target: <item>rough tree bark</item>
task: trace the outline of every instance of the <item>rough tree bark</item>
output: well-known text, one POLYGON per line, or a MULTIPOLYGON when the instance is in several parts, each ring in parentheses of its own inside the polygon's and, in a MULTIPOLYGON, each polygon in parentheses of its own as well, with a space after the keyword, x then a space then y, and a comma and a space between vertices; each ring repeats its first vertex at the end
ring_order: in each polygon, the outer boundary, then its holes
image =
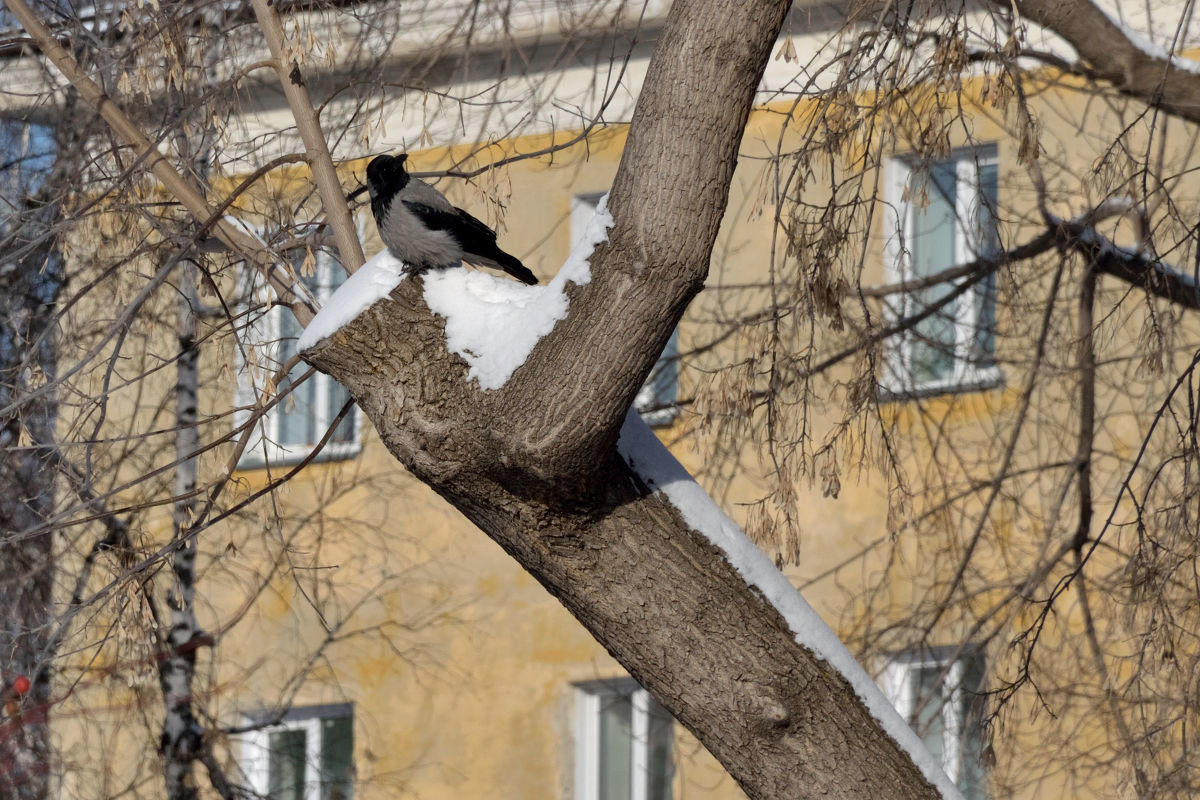
POLYGON ((396 457, 502 546, 564 604, 631 673, 708 747, 752 798, 937 797, 936 791, 868 713, 843 677, 799 644, 778 612, 660 495, 647 493, 614 448, 624 414, 691 297, 703 286, 742 134, 760 77, 789 4, 676 1, 651 62, 610 200, 615 223, 608 242, 592 257, 592 282, 569 289, 570 312, 501 389, 485 392, 467 381, 467 364, 446 350, 443 321, 425 307, 421 277, 408 278, 386 299, 304 355, 349 388, 396 457))

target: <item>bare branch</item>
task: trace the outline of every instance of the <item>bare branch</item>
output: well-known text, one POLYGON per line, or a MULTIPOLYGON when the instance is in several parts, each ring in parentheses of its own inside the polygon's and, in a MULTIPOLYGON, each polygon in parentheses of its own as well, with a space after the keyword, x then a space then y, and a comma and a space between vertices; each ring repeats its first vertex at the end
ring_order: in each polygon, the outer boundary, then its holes
POLYGON ((58 68, 77 90, 82 98, 101 115, 123 141, 136 150, 138 160, 144 160, 148 168, 197 220, 210 220, 215 234, 231 249, 245 254, 249 261, 259 266, 280 300, 290 306, 302 325, 307 323, 317 311, 310 299, 297 291, 299 284, 287 273, 288 267, 276 264, 274 255, 252 236, 218 216, 199 190, 180 175, 147 137, 80 67, 23 0, 4 0, 10 11, 35 41, 40 49, 58 68))
POLYGON ((333 163, 326 138, 321 129, 319 117, 309 97, 302 68, 298 60, 288 59, 283 28, 275 4, 266 0, 252 0, 252 6, 272 54, 272 61, 305 147, 308 163, 321 198, 326 220, 332 229, 342 264, 348 274, 354 273, 365 261, 355 225, 333 163))
POLYGON ((1200 65, 1178 56, 1166 53, 1133 38, 1128 30, 1120 26, 1091 0, 1017 0, 1013 3, 997 2, 998 8, 1006 10, 1014 6, 1021 15, 1062 36, 1076 51, 1086 64, 1078 70, 1083 74, 1109 82, 1121 92, 1183 119, 1200 123, 1200 65))

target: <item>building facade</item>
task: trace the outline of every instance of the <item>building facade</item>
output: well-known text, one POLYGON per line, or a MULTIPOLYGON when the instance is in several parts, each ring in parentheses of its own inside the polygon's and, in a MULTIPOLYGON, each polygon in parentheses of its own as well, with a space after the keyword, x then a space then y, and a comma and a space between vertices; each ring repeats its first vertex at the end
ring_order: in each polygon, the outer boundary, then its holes
MULTIPOLYGON (((1123 197, 1134 168, 1114 164, 1113 142, 1129 143, 1123 113, 1095 116, 1090 93, 1034 70, 1019 93, 1009 75, 960 64, 957 84, 920 72, 890 93, 817 68, 863 35, 850 4, 796 4, 749 121, 706 291, 693 303, 638 400, 644 417, 730 513, 780 561, 811 603, 850 643, 967 797, 1115 796, 1136 771, 1120 760, 1123 709, 1093 725, 1091 705, 1128 688, 1132 654, 1114 643, 1145 629, 1144 612, 1123 610, 1114 590, 1093 608, 1066 594, 1050 618, 1038 615, 1070 565, 1044 555, 1061 546, 1063 452, 1080 406, 1062 357, 1081 340, 1057 292, 1087 265, 1048 267, 1055 251, 1027 267, 955 273, 1037 239, 1047 197, 1063 220, 1123 197), (1093 692, 1075 692, 1094 655, 1114 673, 1093 692), (810 367, 843 350, 854 353, 817 372, 810 367), (1027 130, 1034 115, 1040 127, 1031 158, 1027 130)), ((212 256, 213 314, 202 321, 200 427, 208 441, 241 435, 198 458, 201 473, 218 474, 233 459, 228 517, 201 537, 197 619, 210 634, 194 687, 221 762, 235 781, 264 797, 315 800, 403 796, 636 800, 736 798, 742 793, 710 756, 527 574, 427 488, 403 474, 340 385, 292 360, 300 327, 231 255, 212 256)), ((314 77, 309 83, 348 192, 362 183, 367 154, 407 151, 413 171, 451 174, 436 183, 454 202, 500 230, 500 243, 546 281, 557 271, 616 173, 632 111, 668 4, 566 3, 353 5, 288 11, 314 77)), ((108 589, 96 618, 120 633, 100 635, 81 622, 77 647, 58 669, 81 687, 61 694, 57 723, 64 797, 159 796, 161 783, 152 750, 158 722, 151 612, 134 588, 108 589)), ((215 191, 233 191, 258 166, 300 150, 296 123, 276 84, 253 73, 265 47, 236 9, 223 7, 205 65, 223 109, 211 125, 215 191)), ((227 211, 273 245, 320 302, 346 279, 321 228, 307 171, 282 162, 232 201, 227 211)), ((1147 405, 1178 373, 1137 376, 1138 393, 1113 376, 1101 389, 1095 484, 1121 485, 1128 456, 1144 438, 1147 405)), ((109 444, 156 427, 171 379, 153 368, 171 324, 147 325, 137 379, 102 391, 114 411, 94 424, 109 444)), ((44 63, 15 51, 6 63, 6 115, 27 125, 24 148, 53 122, 53 103, 20 98, 56 92, 44 63)), ((1108 364, 1135 364, 1148 311, 1118 282, 1101 283, 1108 364)), ((121 504, 147 503, 162 486, 120 478, 174 461, 170 453, 107 447, 102 455, 121 504)), ((170 519, 150 509, 137 515, 141 549, 152 551, 170 539, 170 519)), ((1163 146, 1179 182, 1190 182, 1189 129, 1163 146)), ((131 229, 100 219, 114 231, 88 275, 103 275, 131 229)), ((1195 331, 1182 321, 1161 358, 1169 363, 1195 349, 1195 331)), ((1114 214, 1104 232, 1115 246, 1136 246, 1128 215, 1114 214)), ((153 79, 129 73, 119 98, 160 97, 153 79)), ((368 256, 381 247, 366 203, 354 207, 368 256)), ((971 6, 954 17, 963 30, 991 30, 992 16, 971 6)), ((93 390, 107 379, 104 361, 91 362, 75 385, 93 390)), ((1105 574, 1120 570, 1128 553, 1120 546, 1094 557, 1105 574)), ((100 303, 89 298, 64 319, 82 331, 100 303)), ((95 349, 96 333, 62 354, 64 365, 95 349)), ((112 298, 145 284, 135 270, 112 298)), ((166 317, 168 294, 147 302, 166 317)), ((114 566, 113 585, 135 586, 114 566)), ((66 562, 87 551, 73 542, 66 562)))

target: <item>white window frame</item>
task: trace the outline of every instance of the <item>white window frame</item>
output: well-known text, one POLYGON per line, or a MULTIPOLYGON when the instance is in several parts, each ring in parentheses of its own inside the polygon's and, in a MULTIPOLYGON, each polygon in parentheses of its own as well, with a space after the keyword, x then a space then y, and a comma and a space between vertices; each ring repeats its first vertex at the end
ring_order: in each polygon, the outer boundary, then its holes
MULTIPOLYGON (((305 781, 304 800, 320 800, 320 769, 323 740, 322 721, 349 717, 353 726, 353 705, 347 704, 294 709, 291 713, 296 718, 286 719, 278 724, 262 727, 241 736, 242 769, 252 790, 263 797, 268 797, 270 773, 270 734, 279 732, 300 730, 305 732, 305 781)), ((253 716, 247 719, 248 724, 254 724, 255 720, 253 716)))
MULTIPOLYGON (((234 424, 238 429, 251 418, 253 409, 262 393, 262 385, 281 365, 280 343, 283 315, 290 312, 277 304, 251 319, 244 329, 235 357, 237 384, 234 424), (246 358, 252 351, 258 358, 254 369, 247 368, 246 358)), ((286 408, 286 397, 262 416, 251 432, 251 437, 239 462, 239 467, 245 469, 294 464, 310 455, 315 444, 280 444, 280 408, 286 408)), ((351 409, 352 437, 348 442, 328 442, 314 460, 327 461, 347 459, 358 455, 362 448, 362 415, 356 407, 351 409)), ((330 408, 328 386, 334 378, 317 371, 307 381, 315 381, 315 430, 325 432, 341 408, 330 408)), ((342 268, 330 252, 318 250, 313 252, 318 288, 315 297, 322 305, 329 300, 332 270, 342 268)), ((260 282, 257 274, 243 266, 240 296, 253 295, 254 305, 262 305, 273 299, 272 291, 260 282)))
MULTIPOLYGON (((633 404, 645 422, 652 426, 669 425, 679 416, 679 408, 674 405, 658 408, 650 408, 658 403, 659 399, 656 395, 654 384, 661 370, 666 369, 674 370, 675 397, 671 398, 672 403, 678 399, 679 351, 678 339, 679 330, 677 326, 636 397, 633 404)), ((571 201, 570 224, 570 238, 573 251, 581 239, 606 192, 587 192, 574 195, 571 201)))
POLYGON ((594 682, 575 686, 576 737, 575 742, 575 785, 574 800, 599 800, 600 778, 600 728, 602 704, 608 698, 629 696, 631 700, 631 800, 647 800, 649 778, 649 751, 650 697, 632 678, 614 681, 594 682))
MULTIPOLYGON (((880 681, 882 691, 907 723, 913 719, 920 699, 914 695, 912 674, 915 670, 932 667, 947 671, 941 683, 941 711, 945 743, 942 767, 948 777, 957 785, 961 777, 963 744, 967 721, 965 717, 967 705, 963 685, 967 660, 961 657, 953 660, 933 654, 923 656, 909 655, 898 657, 887 664, 880 681)), ((935 697, 928 702, 937 702, 935 697)))
MULTIPOLYGON (((988 282, 982 281, 955 300, 955 345, 953 374, 948 378, 917 383, 912 378, 912 338, 909 332, 902 334, 897 346, 887 348, 882 386, 895 395, 932 394, 993 386, 1002 382, 1003 375, 997 365, 980 366, 972 361, 971 355, 979 330, 977 303, 988 282)), ((888 160, 885 196, 889 213, 884 215, 890 228, 884 244, 884 262, 887 283, 899 283, 910 277, 906 258, 911 251, 907 238, 915 226, 915 206, 908 193, 916 188, 909 185, 917 162, 911 157, 897 156, 888 160)), ((976 247, 970 230, 975 201, 979 193, 979 171, 982 166, 999 166, 998 154, 993 146, 954 151, 945 161, 954 160, 956 173, 955 212, 956 222, 955 249, 958 254, 973 254, 976 247)), ((888 306, 887 319, 895 321, 908 315, 908 293, 901 293, 898 306, 888 306)))

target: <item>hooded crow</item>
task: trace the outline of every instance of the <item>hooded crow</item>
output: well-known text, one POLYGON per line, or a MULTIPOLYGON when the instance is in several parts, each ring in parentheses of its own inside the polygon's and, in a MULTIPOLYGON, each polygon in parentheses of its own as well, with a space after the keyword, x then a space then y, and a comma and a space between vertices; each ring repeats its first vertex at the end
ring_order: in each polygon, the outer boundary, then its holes
POLYGON ((372 210, 382 241, 394 256, 416 271, 454 266, 464 261, 480 266, 500 270, 529 285, 537 284, 537 278, 522 262, 498 248, 496 233, 485 224, 465 211, 454 206, 436 189, 409 174, 405 168, 406 154, 396 156, 380 155, 369 163, 366 174, 372 210))

